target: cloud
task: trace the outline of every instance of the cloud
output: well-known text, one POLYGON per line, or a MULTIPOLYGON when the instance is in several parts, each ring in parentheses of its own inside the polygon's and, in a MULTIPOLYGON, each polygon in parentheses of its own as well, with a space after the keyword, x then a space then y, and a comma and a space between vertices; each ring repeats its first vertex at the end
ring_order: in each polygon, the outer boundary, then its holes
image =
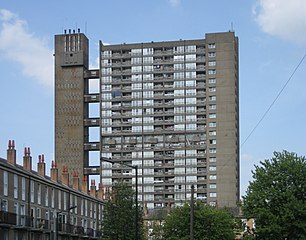
POLYGON ((48 88, 53 87, 53 51, 49 49, 45 40, 37 37, 33 34, 29 32, 27 22, 21 19, 15 14, 5 9, 0 9, 0 53, 8 59, 17 62, 22 68, 22 73, 27 77, 35 79, 41 85, 48 88))
POLYGON ((176 7, 176 6, 180 5, 181 0, 169 0, 169 1, 171 5, 171 6, 176 7))
POLYGON ((306 0, 257 0, 256 4, 253 9, 255 20, 259 25, 263 31, 271 35, 284 39, 288 41, 299 43, 306 43, 306 0))

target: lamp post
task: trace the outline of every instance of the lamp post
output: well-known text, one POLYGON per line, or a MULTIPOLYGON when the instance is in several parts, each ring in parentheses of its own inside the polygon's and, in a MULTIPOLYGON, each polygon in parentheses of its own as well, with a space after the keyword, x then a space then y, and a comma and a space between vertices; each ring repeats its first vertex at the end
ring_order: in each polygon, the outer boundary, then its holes
POLYGON ((190 240, 194 240, 194 186, 192 183, 191 188, 191 201, 190 206, 191 204, 190 220, 190 240))
POLYGON ((56 235, 55 233, 56 237, 56 240, 59 240, 58 236, 60 235, 58 234, 59 232, 58 230, 59 226, 58 217, 59 219, 59 214, 63 213, 64 212, 68 212, 73 209, 77 208, 77 206, 71 206, 73 207, 69 207, 66 211, 57 211, 56 214, 56 235))
MULTIPOLYGON (((129 167, 133 169, 135 169, 135 175, 136 173, 135 181, 135 185, 136 189, 135 198, 136 207, 135 216, 135 240, 138 240, 139 231, 138 222, 138 217, 139 213, 138 208, 138 165, 133 165, 127 164, 123 162, 118 162, 120 164, 129 167)), ((117 162, 115 162, 110 159, 105 157, 101 157, 100 160, 103 161, 107 162, 112 164, 117 163, 117 162)))

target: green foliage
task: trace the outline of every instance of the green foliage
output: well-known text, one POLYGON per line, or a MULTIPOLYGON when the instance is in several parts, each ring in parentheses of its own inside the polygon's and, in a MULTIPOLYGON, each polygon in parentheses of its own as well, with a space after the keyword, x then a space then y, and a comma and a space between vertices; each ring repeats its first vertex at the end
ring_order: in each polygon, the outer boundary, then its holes
MULTIPOLYGON (((135 193, 132 188, 123 183, 118 183, 112 187, 112 195, 111 199, 107 202, 104 208, 104 217, 101 224, 101 231, 102 235, 101 239, 106 240, 135 240, 135 228, 136 230, 135 221, 136 206, 135 201, 135 193)), ((142 211, 139 207, 138 223, 139 231, 139 240, 143 239, 144 232, 143 231, 143 216, 142 211)))
POLYGON ((274 152, 274 158, 260 162, 261 166, 255 166, 255 171, 253 171, 253 179, 248 188, 246 194, 243 198, 243 211, 246 217, 255 219, 256 228, 255 231, 256 239, 276 239, 278 240, 285 239, 289 240, 294 239, 306 239, 306 187, 306 166, 305 157, 299 157, 294 153, 284 152, 274 152))
MULTIPOLYGON (((220 209, 204 205, 200 203, 196 203, 194 209, 194 240, 231 240, 235 238, 234 227, 235 229, 235 220, 233 216, 225 209, 220 209)), ((171 240, 190 240, 190 211, 191 209, 189 205, 185 204, 184 206, 175 208, 176 209, 171 210, 170 214, 166 217, 164 225, 164 239, 171 240)))

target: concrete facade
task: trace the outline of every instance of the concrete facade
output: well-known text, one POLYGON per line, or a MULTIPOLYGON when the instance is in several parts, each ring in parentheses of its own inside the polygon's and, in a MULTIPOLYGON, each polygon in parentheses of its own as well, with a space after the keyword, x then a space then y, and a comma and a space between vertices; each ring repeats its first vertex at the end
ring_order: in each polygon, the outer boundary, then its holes
POLYGON ((195 197, 210 205, 219 206, 236 207, 239 199, 239 82, 238 39, 233 32, 205 34, 205 39, 110 45, 103 45, 100 41, 100 69, 88 70, 88 61, 63 61, 67 55, 74 51, 67 49, 67 40, 80 38, 85 45, 80 51, 84 55, 83 60, 88 58, 88 41, 82 33, 70 33, 56 36, 55 59, 56 66, 55 81, 56 122, 55 131, 56 158, 60 166, 67 163, 72 164, 86 175, 100 175, 104 186, 110 186, 120 180, 135 185, 135 171, 123 166, 119 162, 139 166, 139 199, 150 208, 164 208, 182 204, 190 198, 191 185, 195 185, 195 197), (118 164, 112 165, 105 162, 92 165, 91 156, 110 158, 118 164), (99 77, 100 89, 97 93, 89 93, 89 81, 99 77), (91 117, 90 110, 93 104, 98 104, 98 115, 91 117), (98 130, 98 139, 92 140, 90 133, 98 130))

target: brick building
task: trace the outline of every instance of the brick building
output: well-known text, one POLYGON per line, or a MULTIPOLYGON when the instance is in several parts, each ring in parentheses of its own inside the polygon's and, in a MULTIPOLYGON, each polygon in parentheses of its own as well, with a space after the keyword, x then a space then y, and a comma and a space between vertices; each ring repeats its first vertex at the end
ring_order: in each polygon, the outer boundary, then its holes
POLYGON ((46 175, 46 165, 43 154, 38 157, 37 167, 37 171, 32 170, 32 158, 29 147, 24 149, 23 166, 16 164, 16 153, 14 141, 9 140, 7 155, 7 159, 0 158, 0 200, 1 204, 0 215, 0 235, 3 240, 43 240, 84 239, 97 239, 99 235, 98 229, 99 224, 102 220, 102 213, 104 202, 104 190, 100 183, 97 190, 93 180, 88 191, 87 177, 80 179, 76 170, 70 178, 67 165, 60 174, 55 163, 53 160, 50 172, 50 177, 46 175))

